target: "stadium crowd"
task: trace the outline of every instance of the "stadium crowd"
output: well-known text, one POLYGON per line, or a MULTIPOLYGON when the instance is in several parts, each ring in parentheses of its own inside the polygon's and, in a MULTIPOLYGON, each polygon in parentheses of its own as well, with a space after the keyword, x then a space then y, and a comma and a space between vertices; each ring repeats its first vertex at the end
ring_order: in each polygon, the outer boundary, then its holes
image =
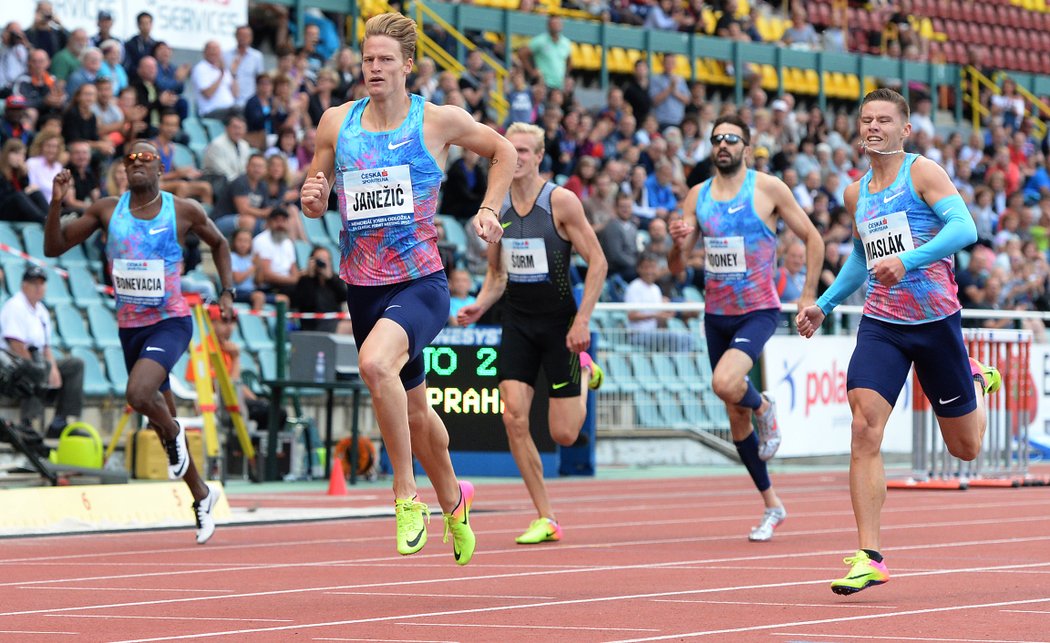
MULTIPOLYGON (((312 312, 346 310, 337 293, 322 295, 300 282, 332 283, 331 248, 314 248, 305 266, 297 260, 294 242, 308 239, 298 211, 298 192, 313 154, 316 127, 325 108, 363 96, 358 55, 340 40, 337 20, 312 12, 299 42, 289 35, 287 10, 273 5, 251 5, 251 24, 238 27, 231 50, 209 41, 195 64, 174 65, 172 47, 152 36, 152 15, 138 14, 136 34, 112 34, 113 15, 100 10, 96 33, 64 29, 50 2, 41 1, 32 25, 5 24, 0 45, 0 219, 38 226, 45 220, 53 179, 64 167, 73 171, 74 185, 64 203, 67 216, 75 216, 99 197, 123 193, 128 183, 120 156, 133 139, 154 140, 163 158, 162 189, 199 200, 231 241, 238 300, 260 307, 286 296, 297 310, 312 312), (216 119, 224 125, 197 157, 180 153, 200 119, 216 119)), ((850 105, 824 111, 790 94, 770 95, 754 79, 740 105, 706 86, 665 72, 677 65, 675 55, 657 53, 636 63, 631 77, 615 78, 599 106, 583 106, 561 18, 550 16, 546 32, 530 39, 509 62, 508 115, 500 120, 492 100, 497 80, 479 51, 467 54, 462 76, 440 70, 432 60, 420 58, 409 89, 436 103, 460 106, 499 131, 515 121, 539 124, 546 133, 543 173, 579 196, 608 258, 610 275, 604 298, 652 301, 654 289, 629 284, 658 285, 660 299, 683 300, 703 291, 703 247, 696 248, 684 273, 668 274, 666 258, 671 244, 666 228, 689 188, 712 175, 710 131, 717 116, 734 112, 751 125, 751 161, 756 170, 780 176, 823 235, 827 246, 820 291, 830 284, 851 248, 852 224, 842 205, 843 190, 867 170, 850 105)), ((912 86, 912 131, 906 149, 941 163, 959 188, 977 224, 980 242, 958 257, 957 279, 965 308, 1050 311, 1050 175, 1047 171, 1048 138, 1039 138, 1024 103, 1007 81, 1002 95, 986 97, 989 114, 980 133, 939 127, 926 87, 912 86)), ((485 270, 484 246, 464 224, 480 203, 486 181, 486 161, 471 153, 452 153, 447 167, 440 212, 458 219, 468 238, 462 247, 440 239, 448 270, 467 269, 478 283, 485 270)), ((598 18, 673 31, 707 31, 700 14, 711 5, 698 0, 579 0, 576 7, 598 18)), ((793 3, 783 45, 846 51, 851 38, 838 11, 816 29, 808 19, 804 3, 793 3)), ((770 7, 756 2, 740 16, 736 0, 721 0, 713 36, 746 39, 760 38, 754 21, 770 7)), ((783 301, 794 301, 804 279, 799 241, 782 229, 777 282, 783 301)), ((907 1, 875 3, 901 26, 886 52, 922 60, 926 50, 920 33, 906 29, 907 1)), ((200 270, 199 242, 187 238, 185 289, 215 296, 215 282, 200 270)), ((459 277, 457 299, 469 298, 465 280, 459 277)), ((1002 326, 1013 321, 971 322, 1002 326)), ((526 0, 520 10, 536 8, 526 0)))

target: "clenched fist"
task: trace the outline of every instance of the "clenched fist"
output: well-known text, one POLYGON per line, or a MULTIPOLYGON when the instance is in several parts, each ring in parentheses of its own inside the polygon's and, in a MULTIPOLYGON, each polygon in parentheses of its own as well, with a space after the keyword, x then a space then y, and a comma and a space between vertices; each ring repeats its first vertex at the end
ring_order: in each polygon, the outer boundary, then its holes
POLYGON ((314 176, 306 178, 301 189, 301 204, 303 213, 312 218, 317 218, 323 215, 327 210, 330 187, 327 178, 323 172, 317 172, 314 176))

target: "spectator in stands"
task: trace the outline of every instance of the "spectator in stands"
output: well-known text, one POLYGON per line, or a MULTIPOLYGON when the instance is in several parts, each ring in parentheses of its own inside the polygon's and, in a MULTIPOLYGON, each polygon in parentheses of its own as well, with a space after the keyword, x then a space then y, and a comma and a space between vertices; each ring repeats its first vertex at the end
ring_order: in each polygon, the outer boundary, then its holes
POLYGON ((67 167, 70 171, 73 183, 73 189, 67 192, 63 205, 63 212, 80 214, 84 212, 91 203, 101 198, 100 179, 97 169, 97 164, 92 162, 91 148, 86 140, 75 140, 68 145, 69 155, 69 163, 67 167))
MULTIPOLYGON (((624 302, 639 307, 646 304, 665 303, 669 301, 656 283, 660 269, 660 258, 646 252, 637 259, 637 277, 630 281, 624 296, 624 302)), ((628 312, 628 322, 631 342, 651 350, 664 350, 666 336, 658 330, 665 327, 667 320, 675 316, 674 311, 666 310, 636 309, 628 312)))
POLYGON ((251 97, 250 88, 255 87, 258 77, 266 72, 266 67, 262 53, 251 46, 253 39, 253 32, 250 26, 246 25, 237 26, 235 33, 236 47, 224 55, 224 61, 231 74, 238 89, 235 100, 235 105, 239 108, 244 109, 246 104, 251 97))
POLYGON ((107 138, 116 148, 123 145, 127 134, 130 133, 130 123, 126 122, 124 113, 119 106, 112 91, 112 79, 99 77, 94 83, 96 90, 96 104, 91 108, 95 116, 100 138, 107 138))
POLYGON ((808 22, 805 8, 800 4, 794 4, 791 13, 791 26, 785 30, 781 40, 784 44, 794 48, 798 48, 810 50, 820 48, 821 41, 812 24, 808 22))
MULTIPOLYGON (((451 270, 451 276, 449 277, 450 307, 449 315, 447 325, 452 326, 460 326, 457 317, 460 309, 475 303, 476 298, 470 294, 473 287, 473 279, 468 271, 460 269, 451 270)), ((475 326, 473 322, 465 326, 475 326)))
POLYGON ((235 180, 244 173, 252 154, 250 144, 245 140, 246 128, 244 117, 237 115, 232 115, 227 119, 224 133, 210 143, 204 150, 204 161, 202 169, 205 175, 214 175, 222 177, 231 182, 235 180))
MULTIPOLYGON (((429 101, 433 98, 438 86, 438 77, 436 64, 432 58, 422 57, 416 61, 417 72, 411 79, 409 85, 410 93, 419 94, 429 101)), ((339 81, 338 73, 336 76, 336 87, 338 87, 339 81)), ((315 127, 317 122, 315 119, 315 127)))
POLYGON ((56 402, 55 414, 46 431, 46 438, 57 438, 70 418, 80 417, 83 405, 83 361, 75 357, 58 360, 52 352, 52 334, 50 313, 42 302, 46 291, 47 272, 37 264, 29 264, 23 273, 21 290, 13 295, 0 309, 0 332, 3 348, 21 359, 38 362, 46 372, 45 384, 36 393, 21 400, 21 420, 34 419, 43 414, 45 403, 56 402))
MULTIPOLYGON (((673 180, 673 169, 671 163, 666 159, 660 159, 656 164, 656 172, 647 178, 645 186, 648 206, 652 208, 654 217, 666 219, 670 214, 678 209, 679 195, 676 195, 673 180)), ((641 228, 648 229, 648 221, 643 220, 641 228)))
MULTIPOLYGON (((234 232, 231 242, 231 267, 233 276, 234 302, 248 303, 253 301, 253 294, 257 291, 254 276, 257 269, 252 254, 252 248, 253 232, 248 229, 239 229, 234 232)), ((253 305, 253 308, 261 308, 265 300, 265 295, 259 291, 258 307, 253 305)))
MULTIPOLYGON (((251 155, 246 165, 246 171, 230 183, 215 208, 215 219, 217 227, 227 236, 237 229, 250 229, 256 234, 261 234, 270 214, 277 208, 266 205, 267 187, 264 180, 266 173, 266 160, 262 154, 257 153, 251 155)), ((286 220, 289 214, 287 210, 282 210, 286 220)), ((282 227, 283 231, 287 225, 286 221, 282 227)))
POLYGON ((210 41, 204 46, 203 59, 194 65, 191 74, 191 81, 196 90, 197 113, 202 117, 223 119, 231 114, 236 105, 236 98, 241 91, 250 91, 250 86, 242 89, 236 85, 234 75, 225 68, 219 43, 215 41, 210 41))
POLYGON ((279 130, 274 144, 266 150, 265 154, 268 158, 275 154, 281 154, 285 157, 289 165, 289 169, 293 176, 291 183, 298 185, 301 184, 303 177, 303 172, 299 165, 297 154, 299 144, 295 129, 290 127, 286 127, 279 130))
POLYGON ((123 139, 123 144, 127 144, 139 138, 145 138, 152 135, 151 129, 147 119, 149 113, 147 107, 138 103, 136 91, 130 87, 126 87, 118 94, 117 105, 124 116, 123 139))
POLYGON ((168 108, 162 112, 157 135, 152 140, 161 156, 162 175, 160 189, 182 198, 193 198, 203 203, 213 203, 213 195, 211 184, 201 179, 202 173, 193 165, 175 166, 175 147, 173 142, 181 127, 181 119, 174 109, 168 108))
POLYGON ((17 79, 27 72, 30 45, 18 22, 10 22, 5 26, 0 43, 0 88, 11 88, 17 79))
POLYGON ((47 202, 38 189, 30 185, 26 165, 26 146, 19 138, 9 138, 0 149, 0 220, 9 221, 25 221, 43 224, 46 219, 47 209, 47 202))
POLYGON ((113 24, 113 17, 111 12, 106 10, 100 10, 97 15, 97 19, 96 23, 98 28, 98 33, 90 38, 90 45, 97 48, 104 41, 115 38, 111 31, 113 24))
POLYGON ((447 177, 442 189, 441 213, 453 216, 464 222, 475 215, 483 200, 487 187, 487 169, 479 163, 479 156, 472 151, 464 150, 460 158, 453 162, 447 173, 447 177))
MULTIPOLYGON (((595 232, 599 234, 609 223, 614 218, 615 202, 619 187, 607 167, 597 175, 594 188, 587 199, 582 201, 586 217, 595 232)), ((610 160, 609 165, 619 162, 610 160)))
POLYGON ((69 76, 66 83, 66 90, 69 95, 75 95, 78 89, 85 84, 94 84, 99 77, 103 58, 100 50, 94 47, 88 47, 82 53, 80 57, 80 66, 74 71, 69 76))
POLYGON ((49 60, 67 45, 68 34, 54 14, 52 3, 45 0, 37 3, 32 26, 26 32, 26 36, 30 44, 30 48, 40 50, 47 54, 49 60))
POLYGON ((82 141, 87 143, 92 150, 107 158, 111 157, 114 152, 114 147, 108 139, 100 139, 96 115, 93 110, 97 102, 97 88, 92 84, 84 84, 77 90, 69 107, 63 115, 62 128, 62 137, 68 141, 82 141))
POLYGON ((795 237, 791 237, 783 251, 782 265, 774 272, 774 284, 781 301, 785 303, 795 303, 802 294, 806 278, 805 253, 805 245, 795 237))
POLYGON ((582 201, 590 198, 595 187, 596 179, 598 172, 598 160, 592 156, 581 156, 577 162, 573 174, 566 182, 564 186, 566 189, 573 193, 582 201))
POLYGON ((668 53, 663 55, 663 73, 651 78, 649 86, 649 95, 652 101, 652 113, 656 118, 661 131, 671 126, 678 126, 684 117, 685 106, 692 100, 688 86, 683 78, 675 73, 677 57, 673 54, 668 53))
POLYGON ((18 140, 28 146, 34 135, 31 117, 25 112, 29 104, 23 96, 13 95, 5 98, 5 110, 2 121, 0 121, 0 141, 5 142, 12 139, 18 140))
POLYGON ((725 38, 731 37, 734 26, 739 30, 739 22, 736 16, 738 12, 738 4, 737 0, 723 0, 722 5, 722 14, 716 22, 713 35, 725 38))
MULTIPOLYGON (((346 312, 347 290, 345 282, 335 273, 330 252, 326 247, 314 245, 306 269, 300 276, 290 296, 291 310, 303 313, 327 313, 346 312)), ((334 333, 352 334, 349 322, 345 320, 329 319, 300 319, 300 330, 334 333)))
POLYGON ((37 109, 41 114, 50 111, 60 111, 65 104, 66 96, 61 84, 47 71, 51 60, 44 49, 36 49, 30 52, 28 59, 27 72, 16 81, 12 89, 13 94, 24 97, 28 106, 37 109))
POLYGON ((301 276, 296 260, 294 243, 289 235, 290 222, 287 210, 277 207, 268 214, 266 230, 254 237, 252 242, 253 256, 256 266, 255 277, 258 288, 268 295, 290 297, 301 276))
POLYGON ((190 72, 189 64, 183 64, 176 67, 171 61, 172 55, 171 47, 165 42, 161 41, 156 44, 152 55, 157 62, 157 75, 155 83, 161 92, 171 92, 180 98, 175 105, 181 118, 186 119, 188 112, 188 105, 183 95, 185 87, 184 83, 190 72))
POLYGON ((125 88, 129 86, 129 78, 126 70, 121 63, 121 46, 119 41, 111 39, 102 43, 99 47, 103 54, 103 61, 98 74, 102 77, 111 79, 113 92, 115 96, 119 96, 120 92, 125 88))
POLYGON ((299 129, 308 124, 308 115, 309 95, 304 92, 295 92, 295 86, 289 77, 285 75, 277 75, 274 81, 274 93, 272 101, 272 117, 275 127, 278 131, 282 128, 289 127, 299 129))
POLYGON ((313 159, 316 147, 316 142, 317 130, 311 126, 303 130, 301 141, 296 151, 296 155, 299 171, 305 171, 310 165, 313 159))
POLYGON ((650 6, 643 25, 646 29, 652 29, 668 31, 678 31, 681 26, 684 22, 681 4, 676 0, 657 0, 654 4, 650 6))
POLYGON ((26 162, 29 184, 34 189, 39 191, 46 201, 50 202, 52 193, 53 180, 63 168, 61 158, 64 153, 64 142, 61 134, 51 133, 41 133, 34 140, 30 149, 30 156, 26 162))
POLYGON ((56 54, 51 62, 50 71, 56 79, 66 82, 70 75, 81 66, 81 56, 88 46, 88 37, 86 31, 82 29, 75 29, 70 35, 65 47, 56 54))
POLYGON ((157 84, 158 65, 156 59, 148 55, 141 58, 138 63, 136 79, 131 86, 135 91, 137 104, 147 107, 148 113, 146 120, 154 131, 159 125, 162 111, 169 109, 177 109, 177 104, 180 99, 174 92, 162 90, 157 84))
POLYGON ((638 228, 634 221, 634 199, 630 192, 621 191, 616 198, 615 214, 616 218, 607 225, 599 236, 599 240, 608 263, 608 275, 617 275, 628 283, 637 276, 636 268, 638 260, 638 228))
POLYGON ((316 91, 309 96, 307 110, 310 121, 315 128, 319 125, 321 116, 329 107, 346 102, 335 94, 339 80, 338 74, 332 69, 324 68, 319 71, 317 76, 316 91))
POLYGON ((651 84, 649 64, 644 57, 635 62, 633 76, 624 89, 624 97, 627 103, 631 106, 631 110, 636 123, 644 122, 653 106, 650 90, 651 84))
POLYGON ((112 196, 119 197, 129 190, 128 179, 126 169, 123 163, 117 163, 115 162, 110 164, 106 174, 106 178, 104 186, 104 196, 112 196))
POLYGON ((571 43, 562 33, 563 26, 561 17, 552 14, 547 21, 547 31, 532 38, 525 47, 518 50, 518 54, 532 82, 543 82, 550 89, 563 89, 566 76, 571 70, 571 43))
POLYGON ((124 65, 129 74, 133 74, 138 69, 139 61, 144 57, 152 54, 156 42, 152 37, 153 16, 147 12, 140 12, 136 17, 138 33, 125 43, 124 65))
POLYGON ((352 88, 357 84, 360 77, 360 65, 355 51, 349 47, 341 47, 333 56, 331 67, 337 74, 339 81, 335 94, 344 101, 350 98, 352 88))
POLYGON ((992 95, 990 99, 991 106, 1002 111, 1003 124, 1008 130, 1013 130, 1021 124, 1025 113, 1025 99, 1017 93, 1016 84, 1011 78, 1007 77, 1002 81, 1001 93, 992 95))
POLYGON ((306 239, 305 229, 299 214, 299 191, 301 184, 292 184, 293 176, 290 170, 286 157, 280 153, 266 157, 266 171, 263 184, 265 189, 265 193, 263 205, 264 208, 282 207, 288 211, 290 218, 289 234, 294 239, 306 239))
MULTIPOLYGON (((265 149, 269 136, 276 133, 279 129, 275 123, 273 109, 273 88, 274 82, 272 76, 267 73, 262 73, 255 78, 255 93, 247 101, 244 110, 244 116, 247 130, 245 137, 252 147, 256 149, 265 149)), ((287 128, 292 130, 294 135, 294 128, 287 128)))

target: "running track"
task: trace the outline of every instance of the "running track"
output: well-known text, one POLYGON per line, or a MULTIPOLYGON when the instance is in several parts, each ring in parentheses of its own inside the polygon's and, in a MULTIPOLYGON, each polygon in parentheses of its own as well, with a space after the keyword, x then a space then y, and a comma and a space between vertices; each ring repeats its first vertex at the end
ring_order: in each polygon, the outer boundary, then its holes
MULTIPOLYGON (((845 472, 775 475, 775 481, 790 514, 771 543, 748 543, 745 535, 761 514, 757 496, 742 471, 738 476, 618 481, 588 479, 558 480, 549 485, 567 536, 561 543, 527 547, 512 542, 534 516, 521 484, 480 484, 472 520, 480 544, 472 564, 462 569, 453 563, 450 544, 443 544, 440 513, 432 519, 428 546, 411 558, 394 553, 392 517, 291 524, 221 527, 208 546, 195 546, 187 530, 0 540, 0 641, 498 641, 845 641, 1050 641, 1050 488, 974 489, 965 492, 891 491, 883 517, 884 549, 893 578, 890 583, 846 598, 831 594, 827 583, 847 569, 839 561, 856 547, 845 472)), ((386 495, 376 490, 354 489, 350 498, 304 497, 322 506, 386 495)), ((243 506, 248 500, 234 496, 230 504, 243 506)))

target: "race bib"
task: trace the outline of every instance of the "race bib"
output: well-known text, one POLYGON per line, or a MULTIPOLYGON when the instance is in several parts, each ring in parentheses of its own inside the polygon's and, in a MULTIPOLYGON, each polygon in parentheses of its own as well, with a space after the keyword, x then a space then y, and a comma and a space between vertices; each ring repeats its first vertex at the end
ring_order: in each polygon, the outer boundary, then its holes
POLYGON ((705 272, 716 275, 723 281, 741 279, 746 276, 747 265, 744 240, 743 236, 723 237, 708 237, 704 236, 705 250, 705 272))
POLYGON ((865 249, 867 270, 871 270, 875 262, 883 258, 895 256, 905 251, 914 249, 914 244, 906 212, 901 211, 875 218, 858 224, 859 232, 865 249))
POLYGON ((502 244, 504 266, 508 274, 509 281, 521 283, 548 281, 548 270, 547 255, 544 238, 529 238, 527 239, 503 239, 502 244))
POLYGON ((350 232, 384 227, 408 225, 414 220, 414 206, 411 176, 409 165, 400 165, 391 167, 363 170, 347 170, 343 172, 343 186, 346 202, 346 217, 350 232))
POLYGON ((114 259, 112 271, 113 284, 120 304, 148 306, 158 306, 163 303, 165 292, 165 280, 164 261, 160 259, 141 260, 121 259, 114 259))

